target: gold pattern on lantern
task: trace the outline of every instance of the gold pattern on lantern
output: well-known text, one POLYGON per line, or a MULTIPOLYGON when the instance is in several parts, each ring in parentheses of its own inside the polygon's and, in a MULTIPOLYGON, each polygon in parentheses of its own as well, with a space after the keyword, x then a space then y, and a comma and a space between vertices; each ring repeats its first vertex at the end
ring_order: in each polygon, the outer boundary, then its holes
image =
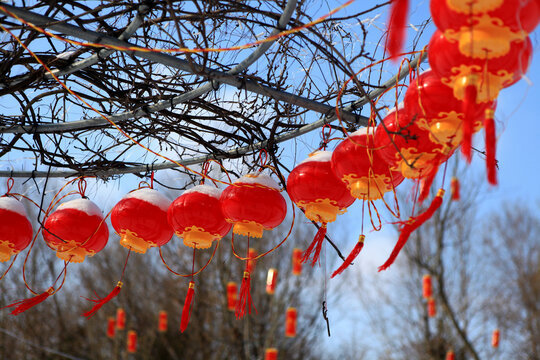
POLYGON ((72 263, 82 263, 86 256, 92 256, 96 253, 92 250, 88 250, 83 247, 84 244, 82 244, 73 240, 71 240, 51 247, 56 250, 56 256, 64 261, 68 261, 72 263))
POLYGON ((425 174, 429 174, 434 168, 434 160, 438 154, 434 153, 420 153, 417 148, 410 147, 412 148, 404 148, 400 150, 401 154, 396 152, 395 156, 398 162, 395 170, 401 172, 404 177, 409 178, 418 178, 425 174))
POLYGON ((7 241, 0 240, 0 262, 4 262, 9 260, 10 259, 12 255, 14 255, 19 252, 13 249, 13 245, 11 242, 7 241))
POLYGON ((484 12, 488 12, 496 9, 502 5, 503 0, 449 0, 445 0, 449 8, 457 12, 468 14, 476 14, 484 12))
POLYGON ((249 236, 257 238, 262 238, 263 231, 265 230, 262 224, 249 220, 235 221, 231 219, 225 219, 228 223, 233 223, 233 233, 238 235, 249 236))
POLYGON ((214 240, 219 240, 220 236, 209 232, 200 227, 193 226, 185 228, 183 232, 177 231, 175 233, 179 238, 183 238, 183 242, 186 246, 199 249, 205 249, 209 248, 214 240))
POLYGON ((151 243, 147 242, 142 238, 138 236, 138 234, 127 229, 122 229, 119 234, 120 236, 120 244, 126 248, 130 249, 135 252, 145 254, 148 248, 156 246, 151 243))
POLYGON ((298 201, 296 204, 301 208, 305 210, 305 216, 309 219, 316 222, 322 222, 327 223, 335 221, 338 215, 345 213, 348 210, 345 208, 339 208, 336 201, 330 199, 324 198, 326 199, 317 199, 314 201, 298 201))
POLYGON ((359 177, 354 174, 343 175, 342 179, 347 185, 353 197, 363 200, 376 200, 382 198, 385 193, 392 190, 391 179, 383 174, 373 174, 369 176, 359 177))
POLYGON ((463 101, 465 97, 465 87, 472 84, 477 87, 477 103, 492 101, 496 99, 500 90, 507 84, 511 83, 514 76, 506 70, 501 69, 495 73, 491 72, 483 72, 481 67, 476 65, 467 66, 463 64, 452 68, 452 76, 440 78, 444 84, 453 88, 453 93, 456 98, 463 101), (473 77, 477 77, 476 81, 474 81, 473 77))

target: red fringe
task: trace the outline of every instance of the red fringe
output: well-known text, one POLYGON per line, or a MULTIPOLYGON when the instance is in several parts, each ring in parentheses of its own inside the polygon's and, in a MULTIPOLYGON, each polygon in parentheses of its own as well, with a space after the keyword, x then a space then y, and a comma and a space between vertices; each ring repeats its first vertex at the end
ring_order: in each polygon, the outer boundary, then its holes
POLYGON ((322 248, 322 244, 325 238, 327 230, 326 224, 323 223, 316 234, 312 242, 305 252, 302 255, 301 263, 305 263, 309 261, 310 256, 312 256, 311 263, 312 268, 319 260, 320 254, 322 248))
POLYGON ((92 308, 92 309, 82 314, 88 319, 91 318, 103 305, 107 303, 119 294, 120 291, 123 284, 123 283, 119 281, 116 286, 106 297, 99 299, 93 299, 85 298, 88 300, 96 303, 92 308))
POLYGON ((336 270, 334 272, 331 277, 332 278, 333 278, 337 275, 341 274, 355 259, 358 255, 362 249, 364 245, 364 241, 365 237, 364 235, 360 235, 357 243, 351 252, 340 267, 336 270))
POLYGON ((244 273, 240 290, 239 299, 236 306, 235 315, 237 319, 241 318, 245 315, 246 311, 251 315, 252 300, 250 292, 250 273, 246 271, 244 273))
POLYGON ((497 185, 496 157, 496 134, 494 118, 494 112, 491 108, 486 111, 486 116, 484 120, 485 136, 486 156, 486 160, 487 174, 488 182, 492 185, 497 185))
POLYGON ((17 306, 11 313, 13 315, 18 315, 39 304, 44 301, 50 296, 54 293, 54 289, 51 287, 46 291, 38 295, 31 298, 21 300, 5 307, 12 307, 17 306))
POLYGON ((413 218, 409 219, 403 226, 401 229, 399 238, 390 256, 386 262, 381 266, 378 269, 379 272, 387 269, 393 264, 399 253, 404 246, 412 232, 419 228, 425 222, 430 219, 437 209, 441 206, 445 190, 439 188, 437 195, 433 200, 428 208, 422 213, 413 218))
POLYGON ((461 145, 461 150, 467 161, 470 163, 472 159, 472 138, 475 118, 474 117, 476 104, 477 92, 476 86, 472 85, 468 85, 465 89, 465 97, 463 102, 463 106, 464 118, 462 126, 463 132, 463 137, 461 145))
POLYGON ((431 174, 426 177, 421 179, 421 185, 420 194, 418 200, 420 204, 424 201, 425 201, 429 194, 432 185, 437 173, 438 169, 438 167, 436 167, 431 173, 431 174))
POLYGON ((191 308, 191 304, 194 296, 195 283, 192 281, 190 281, 182 313, 180 328, 181 332, 183 333, 186 329, 188 325, 190 317, 191 308))
POLYGON ((407 19, 409 4, 408 0, 392 0, 392 6, 390 12, 386 45, 389 55, 393 58, 402 52, 402 48, 405 36, 406 23, 407 19))
POLYGON ((452 177, 451 182, 451 191, 452 201, 459 201, 460 199, 460 185, 459 181, 456 177, 452 177))

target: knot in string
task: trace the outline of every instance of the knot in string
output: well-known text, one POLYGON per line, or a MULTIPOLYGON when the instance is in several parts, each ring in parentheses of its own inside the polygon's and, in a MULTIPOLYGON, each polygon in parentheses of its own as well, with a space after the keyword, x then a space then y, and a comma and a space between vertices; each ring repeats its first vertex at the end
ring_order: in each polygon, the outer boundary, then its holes
POLYGON ((259 172, 262 172, 265 167, 267 166, 268 160, 268 153, 266 149, 261 149, 259 153, 259 162, 261 166, 259 172))
POLYGON ((88 198, 85 194, 87 186, 87 183, 85 179, 83 178, 81 178, 78 183, 78 190, 81 196, 81 197, 86 199, 88 198))
POLYGON ((5 194, 5 196, 10 195, 10 191, 11 191, 14 185, 14 179, 11 177, 7 179, 7 190, 5 194))
POLYGON ((322 140, 321 139, 320 149, 325 150, 326 150, 327 146, 331 139, 330 137, 332 132, 332 127, 328 124, 324 124, 321 130, 321 134, 322 140), (325 129, 328 129, 328 132, 325 132, 325 129))

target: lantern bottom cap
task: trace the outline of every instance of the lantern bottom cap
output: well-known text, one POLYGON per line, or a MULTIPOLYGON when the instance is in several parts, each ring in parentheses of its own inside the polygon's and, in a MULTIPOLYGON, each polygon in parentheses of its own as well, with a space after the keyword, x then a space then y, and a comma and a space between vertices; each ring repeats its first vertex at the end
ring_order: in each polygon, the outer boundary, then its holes
POLYGON ((364 177, 357 179, 350 180, 347 182, 351 195, 356 198, 362 200, 377 200, 381 198, 384 194, 390 190, 389 185, 385 182, 385 178, 376 175, 376 178, 370 178, 364 177))
POLYGON ((249 236, 257 238, 262 238, 262 236, 264 229, 262 225, 253 221, 247 222, 238 222, 234 224, 233 229, 233 233, 238 235, 249 236))
POLYGON ((0 241, 0 262, 4 262, 8 261, 11 257, 11 256, 15 254, 15 253, 12 248, 5 244, 0 241))
POLYGON ((338 206, 331 204, 329 199, 323 199, 322 201, 306 203, 305 208, 305 216, 309 219, 316 222, 330 223, 336 221, 337 215, 343 213, 338 206))
POLYGON ((124 247, 129 249, 137 253, 141 253, 142 254, 146 253, 147 249, 153 245, 142 238, 137 236, 137 234, 128 230, 122 230, 120 233, 121 238, 120 239, 120 244, 124 247))
POLYGON ((199 249, 206 249, 211 247, 213 242, 216 237, 210 233, 197 229, 189 229, 181 233, 177 232, 177 236, 183 238, 183 242, 186 246, 199 249))
POLYGON ((87 250, 83 247, 78 245, 70 246, 63 245, 58 248, 56 254, 57 257, 65 261, 68 261, 72 263, 82 263, 88 254, 87 250))

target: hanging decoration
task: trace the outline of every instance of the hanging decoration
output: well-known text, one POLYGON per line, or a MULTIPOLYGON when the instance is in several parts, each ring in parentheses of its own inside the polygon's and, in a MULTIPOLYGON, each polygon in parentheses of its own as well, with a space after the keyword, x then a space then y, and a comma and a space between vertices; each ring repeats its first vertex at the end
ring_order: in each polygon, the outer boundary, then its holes
POLYGON ((137 332, 133 330, 129 330, 127 334, 127 352, 131 354, 132 354, 136 353, 137 349, 137 332))
POLYGON ((119 330, 124 330, 125 328, 126 316, 125 312, 123 308, 118 308, 116 314, 116 328, 119 330))
POLYGON ((427 299, 427 302, 428 316, 431 318, 435 317, 437 313, 436 303, 434 298, 432 297, 431 297, 427 299))
POLYGON ((253 248, 249 248, 248 251, 248 260, 246 260, 246 268, 247 270, 250 274, 254 271, 257 261, 255 258, 258 256, 257 250, 253 248))
POLYGON ((500 335, 500 331, 497 327, 493 332, 492 334, 491 345, 494 348, 498 348, 499 344, 500 335))
POLYGON ((433 296, 432 283, 431 275, 427 274, 423 276, 422 286, 423 284, 423 298, 428 299, 432 297, 433 296))
POLYGON ((116 321, 114 317, 108 317, 107 322, 107 337, 112 339, 115 337, 116 327, 115 329, 116 321))
POLYGON ((265 351, 265 360, 277 360, 278 358, 278 350, 275 348, 267 348, 265 351))
POLYGON ((406 25, 407 18, 409 7, 409 0, 391 0, 392 5, 391 5, 386 42, 386 48, 391 58, 394 58, 401 53, 405 39, 406 25))
POLYGON ((460 199, 460 184, 458 179, 456 178, 458 177, 452 177, 451 182, 451 195, 452 201, 459 201, 460 199))
POLYGON ((455 355, 453 350, 448 350, 448 352, 446 354, 445 360, 455 360, 455 355))
POLYGON ((278 271, 274 268, 270 268, 268 271, 266 283, 266 293, 270 295, 274 294, 277 282, 278 271))
POLYGON ((33 230, 25 209, 21 202, 14 198, 5 195, 0 198, 0 262, 4 262, 9 261, 11 257, 17 254, 26 248, 31 243, 33 236, 33 230))
POLYGON ((168 329, 168 313, 164 310, 160 310, 158 314, 158 332, 163 333, 167 331, 168 329))
POLYGON ((297 312, 296 308, 290 307, 286 309, 285 328, 285 336, 288 337, 296 337, 297 327, 297 312))
POLYGON ((292 274, 296 276, 299 276, 302 272, 302 261, 301 263, 302 257, 302 250, 297 248, 294 248, 292 252, 292 274))

